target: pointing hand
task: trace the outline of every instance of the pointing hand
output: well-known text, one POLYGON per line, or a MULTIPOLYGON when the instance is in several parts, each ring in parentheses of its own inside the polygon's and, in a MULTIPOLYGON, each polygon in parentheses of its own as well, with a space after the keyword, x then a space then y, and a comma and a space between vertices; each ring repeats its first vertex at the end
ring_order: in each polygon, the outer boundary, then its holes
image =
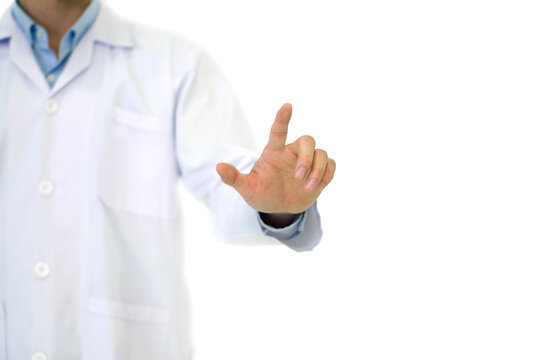
POLYGON ((219 163, 216 169, 223 182, 233 187, 245 200, 251 207, 260 212, 267 213, 300 213, 311 207, 322 191, 330 182, 333 178, 336 167, 335 161, 329 158, 325 150, 315 149, 315 140, 310 136, 303 136, 287 146, 286 141, 288 127, 292 113, 292 105, 284 104, 278 112, 271 129, 268 143, 265 147, 261 156, 255 164, 249 174, 242 174, 234 166, 224 163, 219 163))

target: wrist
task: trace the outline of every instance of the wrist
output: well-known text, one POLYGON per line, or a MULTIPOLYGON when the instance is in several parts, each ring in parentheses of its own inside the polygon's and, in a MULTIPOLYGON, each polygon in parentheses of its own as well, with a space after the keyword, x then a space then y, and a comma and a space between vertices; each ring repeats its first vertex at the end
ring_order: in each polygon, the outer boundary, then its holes
POLYGON ((263 222, 268 225, 275 228, 284 228, 294 223, 298 218, 299 214, 281 213, 264 213, 260 212, 260 217, 263 222))

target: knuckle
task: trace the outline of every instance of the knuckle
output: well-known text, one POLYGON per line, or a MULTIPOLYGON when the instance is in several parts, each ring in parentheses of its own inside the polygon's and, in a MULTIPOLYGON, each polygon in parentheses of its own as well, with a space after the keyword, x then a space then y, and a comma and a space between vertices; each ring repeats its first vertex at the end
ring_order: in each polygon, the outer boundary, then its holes
POLYGON ((336 163, 334 159, 329 158, 328 162, 329 166, 332 170, 333 171, 337 170, 336 169, 336 163))
POLYGON ((315 146, 316 142, 314 138, 312 136, 308 135, 304 135, 301 137, 301 141, 306 144, 309 145, 313 145, 313 147, 315 146))
POLYGON ((271 130, 271 134, 274 136, 278 137, 282 137, 287 135, 287 131, 282 129, 272 128, 271 130))
POLYGON ((321 149, 317 149, 315 152, 317 153, 317 155, 324 159, 328 159, 328 154, 325 150, 321 149))

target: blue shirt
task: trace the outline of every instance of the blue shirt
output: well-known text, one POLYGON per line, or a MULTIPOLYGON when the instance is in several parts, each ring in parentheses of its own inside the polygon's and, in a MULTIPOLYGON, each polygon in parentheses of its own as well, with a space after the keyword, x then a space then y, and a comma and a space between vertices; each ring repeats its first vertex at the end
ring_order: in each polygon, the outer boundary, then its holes
POLYGON ((99 0, 93 0, 82 15, 69 31, 66 32, 61 40, 58 57, 49 46, 49 40, 47 31, 33 20, 26 13, 16 1, 13 6, 12 10, 12 14, 17 24, 21 28, 30 44, 36 59, 51 89, 53 87, 65 66, 73 50, 97 18, 100 6, 99 0))

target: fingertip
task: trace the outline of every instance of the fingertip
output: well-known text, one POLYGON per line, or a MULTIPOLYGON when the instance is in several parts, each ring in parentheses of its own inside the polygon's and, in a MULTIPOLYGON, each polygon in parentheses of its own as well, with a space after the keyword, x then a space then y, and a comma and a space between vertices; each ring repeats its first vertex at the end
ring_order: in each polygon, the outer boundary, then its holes
POLYGON ((330 158, 329 161, 329 163, 332 169, 332 175, 334 175, 337 167, 337 165, 335 160, 330 158))
POLYGON ((216 170, 219 175, 221 176, 224 171, 225 165, 227 164, 223 163, 218 163, 216 166, 216 170))
POLYGON ((216 166, 216 170, 220 176, 223 182, 227 184, 228 185, 233 185, 235 181, 237 171, 232 165, 225 163, 218 163, 216 166))
POLYGON ((290 117, 291 115, 292 117, 292 110, 293 112, 292 104, 288 103, 284 103, 286 104, 284 106, 286 107, 290 117))
POLYGON ((292 106, 291 104, 287 102, 282 105, 277 114, 285 112, 287 116, 286 116, 289 120, 292 113, 292 106))

